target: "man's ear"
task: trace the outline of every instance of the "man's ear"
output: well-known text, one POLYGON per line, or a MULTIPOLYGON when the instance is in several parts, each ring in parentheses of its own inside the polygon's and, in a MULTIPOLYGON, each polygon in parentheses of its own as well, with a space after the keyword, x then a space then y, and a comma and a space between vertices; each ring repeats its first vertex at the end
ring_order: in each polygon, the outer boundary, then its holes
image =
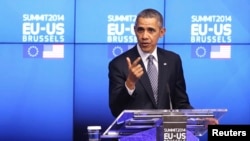
POLYGON ((164 28, 161 28, 160 33, 161 31, 160 35, 161 33, 160 37, 163 37, 164 36, 166 32, 166 28, 162 27, 164 28))

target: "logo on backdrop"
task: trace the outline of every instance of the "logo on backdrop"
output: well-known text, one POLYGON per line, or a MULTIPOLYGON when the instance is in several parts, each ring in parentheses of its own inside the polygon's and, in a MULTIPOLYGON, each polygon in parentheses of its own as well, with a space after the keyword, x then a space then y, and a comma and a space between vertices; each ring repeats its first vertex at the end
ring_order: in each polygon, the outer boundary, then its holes
POLYGON ((108 58, 113 58, 120 55, 121 54, 125 52, 135 46, 133 45, 117 45, 113 44, 115 45, 109 45, 108 48, 108 58))
POLYGON ((192 58, 202 58, 219 59, 230 59, 231 57, 231 45, 226 45, 220 44, 222 45, 192 45, 191 47, 191 51, 192 55, 191 53, 192 58))
POLYGON ((23 19, 22 30, 22 41, 25 42, 60 42, 58 43, 64 42, 64 35, 65 31, 64 26, 64 19, 65 21, 64 15, 50 14, 23 14, 22 19, 23 19))
POLYGON ((196 43, 196 45, 192 45, 191 54, 192 58, 201 58, 222 59, 227 59, 231 58, 231 45, 227 45, 232 42, 232 16, 230 15, 192 15, 191 18, 191 33, 190 42, 192 43, 196 43), (217 44, 215 45, 204 45, 204 43, 207 44, 217 44))
POLYGON ((107 42, 110 43, 133 43, 137 42, 137 40, 135 36, 134 29, 134 24, 136 17, 136 15, 107 15, 107 42))
POLYGON ((64 58, 64 45, 62 44, 30 44, 27 44, 23 45, 23 57, 26 58, 38 58, 51 59, 64 58))
POLYGON ((232 23, 231 25, 232 20, 232 16, 230 15, 192 15, 191 18, 191 38, 190 36, 191 43, 231 43, 232 41, 232 23))

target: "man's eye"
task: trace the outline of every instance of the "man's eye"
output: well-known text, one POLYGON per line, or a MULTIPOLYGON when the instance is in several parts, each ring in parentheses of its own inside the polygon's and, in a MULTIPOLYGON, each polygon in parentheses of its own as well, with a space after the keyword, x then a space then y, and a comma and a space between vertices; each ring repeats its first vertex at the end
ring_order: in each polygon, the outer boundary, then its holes
POLYGON ((147 30, 150 32, 154 32, 156 30, 152 29, 147 30))
POLYGON ((143 28, 138 28, 137 30, 138 32, 142 32, 143 30, 143 28))

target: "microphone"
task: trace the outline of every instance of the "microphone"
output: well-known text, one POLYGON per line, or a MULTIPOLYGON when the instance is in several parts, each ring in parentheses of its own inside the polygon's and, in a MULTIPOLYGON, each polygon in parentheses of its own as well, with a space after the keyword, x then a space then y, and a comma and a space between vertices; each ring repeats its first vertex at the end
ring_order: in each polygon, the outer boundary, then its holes
POLYGON ((170 109, 172 112, 173 108, 171 97, 171 94, 169 84, 167 83, 166 87, 169 98, 170 109))

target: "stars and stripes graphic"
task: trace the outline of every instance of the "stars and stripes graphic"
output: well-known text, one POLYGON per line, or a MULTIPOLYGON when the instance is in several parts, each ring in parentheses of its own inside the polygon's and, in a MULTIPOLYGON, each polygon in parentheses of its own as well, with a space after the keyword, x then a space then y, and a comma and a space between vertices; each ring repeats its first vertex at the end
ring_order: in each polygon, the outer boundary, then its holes
POLYGON ((210 58, 216 58, 214 59, 218 58, 217 59, 221 58, 223 59, 227 59, 231 58, 231 46, 229 45, 212 45, 211 47, 210 58))
POLYGON ((191 57, 194 58, 201 58, 218 59, 230 59, 231 57, 231 45, 192 45, 191 48, 191 57))
POLYGON ((23 45, 23 57, 26 58, 38 58, 51 59, 64 58, 64 45, 62 44, 30 44, 27 44, 23 45))
POLYGON ((52 45, 44 45, 43 56, 43 58, 64 58, 64 45, 58 44, 54 44, 52 45))

